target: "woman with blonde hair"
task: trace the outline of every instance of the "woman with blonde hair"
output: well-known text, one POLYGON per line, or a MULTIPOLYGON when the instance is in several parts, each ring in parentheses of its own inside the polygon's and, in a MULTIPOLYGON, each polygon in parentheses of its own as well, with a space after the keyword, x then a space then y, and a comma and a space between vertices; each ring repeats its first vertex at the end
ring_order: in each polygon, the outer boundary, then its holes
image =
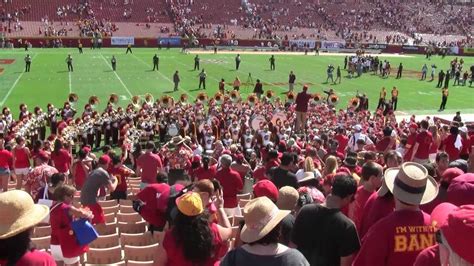
POLYGON ((306 157, 303 163, 303 168, 301 168, 296 172, 296 176, 299 183, 304 177, 304 173, 306 172, 310 172, 314 173, 315 178, 317 179, 321 178, 321 174, 316 168, 314 164, 314 162, 312 158, 308 156, 309 157, 306 157))
POLYGON ((325 161, 325 165, 323 169, 322 175, 323 179, 323 193, 326 195, 330 193, 333 179, 339 166, 338 167, 338 162, 336 157, 334 156, 328 156, 325 161))
POLYGON ((441 142, 441 135, 440 135, 438 127, 435 125, 431 125, 430 127, 429 125, 428 131, 431 132, 433 140, 429 150, 429 159, 431 163, 435 162, 435 159, 439 149, 441 142))

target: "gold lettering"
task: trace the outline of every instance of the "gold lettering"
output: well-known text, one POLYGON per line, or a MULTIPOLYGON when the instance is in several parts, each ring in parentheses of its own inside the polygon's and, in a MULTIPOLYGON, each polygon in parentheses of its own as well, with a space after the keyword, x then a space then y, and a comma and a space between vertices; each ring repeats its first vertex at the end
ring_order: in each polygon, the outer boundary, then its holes
POLYGON ((411 234, 410 237, 410 242, 408 247, 408 251, 415 251, 420 250, 420 246, 419 245, 417 236, 419 235, 415 234, 411 234))
POLYGON ((411 233, 415 233, 416 231, 416 227, 414 226, 408 226, 408 228, 410 232, 411 233))
POLYGON ((395 247, 394 252, 402 252, 406 251, 407 247, 407 237, 402 235, 396 235, 394 241, 395 239, 395 247))
POLYGON ((431 246, 435 244, 434 241, 434 235, 432 234, 420 234, 421 249, 424 249, 431 246))

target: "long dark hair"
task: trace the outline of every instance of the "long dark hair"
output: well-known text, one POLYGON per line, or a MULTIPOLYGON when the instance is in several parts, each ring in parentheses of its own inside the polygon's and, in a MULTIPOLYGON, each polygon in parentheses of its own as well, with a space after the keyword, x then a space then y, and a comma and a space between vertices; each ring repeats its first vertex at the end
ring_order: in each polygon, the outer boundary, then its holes
POLYGON ((9 238, 5 239, 0 239, 0 260, 7 260, 7 266, 14 266, 23 256, 27 252, 34 248, 33 244, 31 241, 30 236, 32 229, 27 230, 9 238))
POLYGON ((212 234, 209 225, 208 214, 204 213, 194 217, 187 216, 178 211, 177 215, 174 221, 174 226, 172 230, 172 233, 176 240, 178 246, 181 246, 185 258, 198 266, 203 263, 214 255, 214 243, 212 234))
POLYGON ((60 150, 64 147, 63 146, 62 142, 58 139, 56 139, 54 143, 54 151, 53 149, 54 154, 59 155, 60 150))

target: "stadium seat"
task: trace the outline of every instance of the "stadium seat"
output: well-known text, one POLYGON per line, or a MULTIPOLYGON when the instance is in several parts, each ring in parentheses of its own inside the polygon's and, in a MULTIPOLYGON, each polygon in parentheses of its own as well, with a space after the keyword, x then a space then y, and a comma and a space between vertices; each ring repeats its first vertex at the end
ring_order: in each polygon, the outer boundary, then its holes
POLYGON ((52 235, 51 234, 51 228, 48 224, 48 226, 41 226, 35 227, 32 237, 37 238, 48 236, 52 235))
POLYGON ((114 213, 108 213, 110 214, 105 214, 104 216, 106 224, 107 223, 113 223, 117 221, 116 218, 116 214, 114 213))
POLYGON ((133 246, 125 245, 124 249, 125 253, 125 257, 134 261, 154 261, 158 244, 151 244, 153 245, 145 246, 133 246))
POLYGON ((124 214, 125 213, 136 213, 132 206, 124 206, 120 205, 119 207, 120 213, 124 214))
POLYGON ((150 233, 143 233, 135 234, 121 233, 120 238, 121 245, 123 246, 127 245, 132 246, 146 246, 158 243, 151 235, 150 233))
POLYGON ((128 260, 127 262, 127 266, 153 266, 154 264, 154 262, 152 261, 138 261, 128 260))
POLYGON ((249 200, 253 197, 252 196, 251 193, 246 193, 244 194, 238 194, 236 195, 238 200, 242 199, 249 200))
POLYGON ((100 235, 109 235, 113 234, 118 233, 118 226, 117 222, 112 222, 114 223, 106 223, 104 228, 102 229, 98 228, 97 231, 99 234, 100 235))
POLYGON ((100 236, 89 245, 90 248, 107 248, 114 247, 120 245, 118 233, 113 233, 115 234, 106 235, 102 235, 100 236))
POLYGON ((107 207, 113 207, 117 205, 117 201, 115 200, 107 200, 105 201, 98 201, 99 204, 102 208, 107 207))
POLYGON ((119 201, 119 205, 122 206, 132 206, 133 203, 132 200, 126 200, 120 199, 119 201))
POLYGON ((116 217, 118 222, 130 223, 134 223, 142 221, 142 217, 137 213, 123 213, 119 212, 116 217))
POLYGON ((102 208, 104 213, 104 214, 108 214, 112 213, 116 214, 119 210, 119 205, 115 202, 116 205, 111 207, 104 207, 102 208))
POLYGON ((114 263, 118 263, 122 262, 123 259, 121 246, 116 246, 114 247, 102 249, 90 248, 88 252, 87 253, 86 263, 91 264, 96 264, 109 265, 114 263))
POLYGON ((231 222, 232 222, 232 226, 239 226, 241 221, 245 220, 244 219, 244 217, 242 216, 233 216, 231 222))
POLYGON ((239 206, 240 208, 244 208, 246 205, 250 200, 251 199, 240 199, 239 202, 239 206))
POLYGON ((146 222, 144 221, 140 222, 134 223, 124 223, 120 222, 118 223, 118 227, 120 234, 123 233, 128 233, 132 234, 143 233, 146 231, 146 222))
POLYGON ((47 252, 50 250, 50 246, 51 236, 49 235, 47 236, 35 238, 31 238, 32 243, 34 244, 36 249, 41 250, 43 250, 47 252))

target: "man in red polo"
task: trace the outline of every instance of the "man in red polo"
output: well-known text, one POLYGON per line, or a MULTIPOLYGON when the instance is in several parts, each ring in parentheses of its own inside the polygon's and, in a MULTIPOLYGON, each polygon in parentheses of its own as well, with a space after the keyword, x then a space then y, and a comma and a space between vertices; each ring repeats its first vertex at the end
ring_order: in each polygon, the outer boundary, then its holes
POLYGON ((161 159, 158 155, 153 153, 155 148, 155 144, 150 140, 146 145, 146 152, 140 156, 137 160, 137 174, 141 176, 141 181, 140 188, 143 189, 146 185, 156 183, 156 177, 157 173, 162 171, 163 167, 161 159))
POLYGON ((230 166, 232 162, 232 156, 225 154, 220 157, 220 163, 221 169, 216 172, 215 179, 219 181, 222 187, 223 191, 224 205, 224 209, 227 215, 241 216, 241 212, 240 208, 238 204, 237 194, 242 190, 243 186, 243 182, 238 172, 231 169, 230 166))
POLYGON ((310 100, 312 96, 311 95, 307 93, 308 87, 309 86, 305 85, 304 84, 303 91, 299 93, 298 94, 295 101, 296 105, 295 112, 296 110, 296 123, 295 130, 298 134, 302 131, 304 132, 306 127, 306 123, 308 107, 309 100, 310 100))
POLYGON ((414 161, 421 164, 428 163, 429 163, 429 160, 430 148, 433 142, 433 138, 431 132, 428 131, 429 124, 427 120, 422 120, 420 123, 420 132, 418 133, 416 137, 416 141, 413 147, 413 149, 410 160, 408 161, 414 161))

